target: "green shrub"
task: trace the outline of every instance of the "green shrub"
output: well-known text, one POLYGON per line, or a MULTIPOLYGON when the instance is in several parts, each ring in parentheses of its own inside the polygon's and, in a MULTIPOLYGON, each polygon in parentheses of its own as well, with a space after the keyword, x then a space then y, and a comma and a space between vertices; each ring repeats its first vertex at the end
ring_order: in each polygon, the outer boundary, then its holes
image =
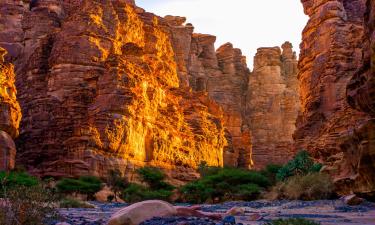
POLYGON ((165 175, 160 169, 153 167, 144 167, 139 169, 138 168, 137 172, 141 177, 142 181, 148 184, 150 188, 150 189, 155 190, 162 190, 160 189, 167 190, 173 190, 174 188, 173 186, 169 184, 164 181, 165 177, 165 175))
POLYGON ((147 200, 160 200, 169 201, 171 194, 172 196, 172 192, 173 191, 160 189, 161 190, 151 190, 141 185, 135 184, 130 184, 128 188, 125 189, 122 193, 122 197, 125 201, 133 203, 136 202, 147 200))
POLYGON ((303 176, 299 175, 292 177, 285 181, 280 183, 274 187, 272 191, 274 197, 279 199, 300 200, 317 200, 330 198, 334 190, 334 186, 332 181, 329 175, 325 174, 317 173, 311 173, 303 176))
POLYGON ((160 200, 169 201, 170 198, 173 193, 169 190, 165 190, 161 189, 162 190, 147 190, 143 193, 144 197, 143 199, 146 200, 160 200))
POLYGON ((252 200, 257 199, 257 198, 260 194, 261 189, 260 188, 258 185, 254 184, 245 184, 243 185, 239 185, 237 188, 239 192, 238 192, 237 196, 237 200, 251 201, 252 200))
POLYGON ((110 202, 114 199, 116 199, 118 194, 123 190, 129 186, 129 183, 127 178, 123 176, 121 172, 118 170, 110 170, 107 179, 107 183, 111 188, 114 193, 114 195, 112 199, 107 199, 111 201, 110 202))
POLYGON ((300 218, 296 218, 298 219, 283 219, 275 220, 271 222, 264 224, 267 225, 320 225, 320 223, 317 223, 313 221, 300 218))
POLYGON ((100 179, 96 177, 88 176, 83 176, 78 179, 75 179, 65 178, 59 181, 56 185, 57 190, 62 193, 68 193, 70 194, 75 193, 86 194, 88 198, 92 199, 94 194, 99 191, 100 191, 102 187, 102 183, 100 179))
POLYGON ((127 202, 132 202, 130 203, 137 202, 144 200, 144 192, 146 191, 146 187, 143 186, 138 184, 131 183, 121 194, 121 198, 127 202))
POLYGON ((15 185, 8 189, 4 185, 1 190, 1 195, 4 197, 0 206, 0 225, 16 225, 20 224, 31 225, 42 225, 47 223, 57 218, 57 212, 55 208, 56 197, 52 193, 50 190, 46 189, 41 185, 35 185, 34 186, 34 182, 26 182, 27 185, 32 184, 31 186, 21 185, 15 185))
POLYGON ((39 181, 37 178, 30 175, 25 172, 7 172, 3 171, 1 172, 0 173, 0 188, 6 187, 7 188, 12 188, 16 186, 21 186, 30 187, 39 185, 39 181))
POLYGON ((202 203, 211 198, 212 194, 214 191, 214 189, 205 184, 202 180, 198 180, 187 184, 182 187, 181 186, 180 192, 182 193, 183 197, 186 202, 194 203, 195 204, 202 203))
POLYGON ((281 165, 274 164, 270 164, 266 166, 266 168, 261 171, 261 174, 267 177, 272 185, 276 184, 277 180, 277 178, 276 178, 279 171, 283 166, 281 165))
POLYGON ((268 187, 270 183, 267 177, 258 172, 231 168, 223 168, 213 173, 208 174, 197 181, 184 185, 180 190, 182 194, 182 197, 185 201, 193 203, 201 203, 213 199, 218 199, 222 201, 227 200, 237 200, 241 199, 252 200, 256 199, 262 188, 268 187))
POLYGON ((69 198, 65 198, 67 199, 63 199, 60 203, 60 208, 94 208, 93 206, 84 202, 69 198))
POLYGON ((219 167, 214 167, 208 166, 207 162, 203 161, 199 164, 198 171, 201 177, 204 177, 216 174, 223 168, 219 167))
POLYGON ((277 174, 276 176, 278 181, 283 181, 290 177, 297 175, 305 175, 311 172, 316 172, 320 170, 322 166, 319 164, 314 164, 313 160, 310 157, 308 152, 306 151, 300 151, 294 158, 281 168, 279 169, 277 174))

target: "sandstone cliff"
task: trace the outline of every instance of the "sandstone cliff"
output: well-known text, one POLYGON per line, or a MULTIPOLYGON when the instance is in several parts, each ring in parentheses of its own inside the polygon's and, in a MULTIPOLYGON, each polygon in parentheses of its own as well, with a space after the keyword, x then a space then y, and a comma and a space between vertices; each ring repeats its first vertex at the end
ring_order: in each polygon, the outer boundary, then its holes
POLYGON ((17 137, 19 133, 19 125, 21 118, 21 110, 16 98, 15 78, 14 69, 13 65, 4 62, 4 58, 7 52, 2 48, 0 46, 0 170, 4 170, 13 169, 15 165, 16 148, 13 139, 17 137))
POLYGON ((129 173, 135 168, 146 164, 165 168, 171 171, 182 170, 186 172, 171 174, 178 179, 190 179, 186 175, 202 161, 214 166, 223 166, 223 150, 227 144, 221 113, 221 109, 203 93, 197 93, 182 85, 178 75, 175 54, 170 41, 171 31, 166 20, 145 12, 126 1, 66 1, 49 0, 37 2, 29 12, 29 6, 16 3, 1 3, 3 20, 9 28, 1 30, 0 45, 15 52, 13 56, 17 73, 17 87, 23 114, 20 135, 17 142, 18 152, 18 162, 24 165, 34 174, 58 176, 74 176, 88 174, 104 176, 109 169, 118 168, 129 173), (16 35, 5 36, 5 32, 12 32, 16 35))
POLYGON ((34 174, 54 176, 74 176, 86 174, 105 176, 108 170, 118 168, 131 175, 135 168, 145 165, 159 166, 169 172, 171 177, 180 180, 192 179, 197 175, 192 171, 203 161, 214 166, 236 166, 248 168, 260 168, 269 163, 284 163, 292 155, 291 142, 298 105, 296 78, 296 58, 289 43, 284 43, 282 53, 279 48, 268 48, 260 51, 256 58, 257 63, 252 75, 246 64, 246 59, 240 50, 227 43, 215 50, 216 36, 194 33, 194 27, 183 17, 168 16, 161 18, 136 7, 133 0, 98 1, 80 0, 47 0, 34 2, 30 5, 25 1, 6 1, 0 3, 1 18, 0 45, 8 50, 8 60, 15 64, 18 98, 22 108, 23 118, 21 123, 20 136, 17 140, 18 161, 34 174))
POLYGON ((186 19, 182 17, 167 16, 165 17, 172 29, 172 41, 176 54, 181 85, 190 87, 195 91, 203 93, 208 92, 209 97, 220 105, 224 114, 224 125, 227 131, 228 145, 224 152, 224 164, 228 166, 236 166, 248 168, 261 168, 271 163, 285 163, 293 154, 293 134, 295 130, 295 123, 299 109, 299 102, 297 72, 297 60, 290 43, 286 43, 282 46, 283 52, 278 48, 262 48, 255 59, 256 65, 252 74, 246 64, 246 58, 242 54, 241 50, 234 48, 231 43, 224 44, 215 51, 215 45, 216 37, 212 35, 194 33, 194 27, 190 24, 184 25, 186 19))
POLYGON ((178 69, 181 85, 190 87, 194 92, 205 93, 220 106, 224 114, 224 125, 226 129, 226 136, 229 143, 224 152, 224 164, 228 166, 238 166, 248 168, 252 167, 252 161, 250 133, 244 120, 245 106, 245 101, 248 79, 250 72, 246 64, 246 58, 242 55, 241 50, 234 48, 232 44, 228 43, 215 50, 215 45, 216 37, 212 35, 194 33, 194 27, 190 24, 184 24, 186 20, 184 17, 168 16, 165 17, 172 29, 172 41, 176 54, 178 69))
POLYGON ((321 0, 317 1, 305 0, 302 1, 306 14, 311 18, 304 30, 299 65, 299 75, 302 110, 297 123, 298 129, 295 134, 296 148, 309 150, 316 159, 324 163, 326 171, 333 175, 341 193, 346 194, 353 192, 370 192, 374 190, 374 152, 373 135, 374 126, 368 121, 373 114, 373 97, 374 93, 373 78, 373 71, 369 68, 371 51, 369 47, 371 42, 373 25, 373 11, 369 10, 373 6, 370 0, 366 6, 365 0, 321 0), (368 19, 367 24, 363 23, 366 12, 368 19), (348 96, 346 89, 348 84, 348 96))
POLYGON ((246 116, 252 135, 253 145, 253 158, 256 168, 262 168, 269 164, 282 164, 289 160, 294 154, 293 147, 293 134, 296 128, 295 123, 299 110, 299 102, 297 72, 297 61, 296 56, 292 49, 292 46, 288 41, 282 45, 282 52, 279 47, 269 48, 259 48, 254 60, 254 68, 250 76, 249 82, 248 86, 246 116))

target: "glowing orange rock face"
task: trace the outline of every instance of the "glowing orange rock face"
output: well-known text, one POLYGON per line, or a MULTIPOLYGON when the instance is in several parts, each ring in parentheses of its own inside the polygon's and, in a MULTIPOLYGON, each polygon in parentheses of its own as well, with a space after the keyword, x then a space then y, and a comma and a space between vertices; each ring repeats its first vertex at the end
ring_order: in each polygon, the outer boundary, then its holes
POLYGON ((17 137, 19 133, 19 125, 21 118, 21 110, 16 98, 15 78, 14 69, 13 65, 4 62, 4 57, 6 53, 4 49, 0 47, 0 170, 5 170, 14 168, 15 164, 15 158, 16 150, 15 145, 12 139, 17 137))
POLYGON ((159 166, 168 170, 171 177, 181 180, 195 178, 193 170, 203 161, 213 166, 223 166, 223 150, 227 144, 224 127, 221 120, 222 114, 218 106, 203 93, 197 93, 180 85, 174 51, 171 44, 169 27, 164 20, 123 1, 80 1, 42 1, 31 11, 25 11, 22 22, 25 29, 24 53, 16 62, 19 97, 24 113, 21 134, 17 145, 19 163, 24 164, 31 172, 42 175, 63 176, 77 176, 85 174, 105 176, 109 169, 118 168, 125 173, 132 174, 135 168, 145 165, 159 166), (185 171, 182 173, 173 173, 173 171, 185 171))

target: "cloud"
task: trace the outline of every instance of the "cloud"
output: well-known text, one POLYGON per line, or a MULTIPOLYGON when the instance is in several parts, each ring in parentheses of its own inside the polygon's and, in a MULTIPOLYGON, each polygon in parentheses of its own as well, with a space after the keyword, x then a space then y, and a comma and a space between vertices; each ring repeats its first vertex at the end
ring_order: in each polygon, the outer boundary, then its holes
POLYGON ((187 17, 188 22, 193 24, 197 33, 204 33, 216 35, 217 37, 216 48, 227 42, 233 43, 235 47, 240 48, 247 57, 250 68, 257 48, 279 46, 285 41, 291 41, 297 52, 301 39, 301 35, 303 28, 307 22, 307 18, 303 13, 303 9, 300 1, 296 0, 192 0, 138 0, 137 4, 149 11, 162 16, 167 15, 175 15, 187 17))

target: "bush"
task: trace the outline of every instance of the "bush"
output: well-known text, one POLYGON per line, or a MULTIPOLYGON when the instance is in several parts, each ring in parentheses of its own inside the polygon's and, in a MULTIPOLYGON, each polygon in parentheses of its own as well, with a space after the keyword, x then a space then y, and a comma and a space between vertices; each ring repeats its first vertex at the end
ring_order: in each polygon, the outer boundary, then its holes
POLYGON ((173 190, 174 188, 173 186, 169 184, 164 181, 165 177, 165 175, 160 169, 153 167, 145 167, 138 169, 137 172, 140 175, 143 182, 147 183, 149 187, 153 190, 162 190, 160 189, 167 190, 173 190))
POLYGON ((257 198, 262 188, 268 187, 270 183, 267 177, 258 172, 231 168, 221 168, 223 169, 213 171, 200 179, 200 180, 187 184, 180 189, 183 199, 188 202, 195 203, 202 203, 211 199, 219 199, 220 201, 227 200, 238 200, 240 199, 253 200, 257 198))
POLYGON ((13 188, 17 186, 21 186, 30 187, 39 185, 39 180, 35 177, 31 176, 28 174, 24 172, 6 172, 2 171, 4 172, 0 172, 0 179, 1 183, 0 184, 0 188, 6 188, 8 189, 13 188))
POLYGON ((299 175, 295 176, 291 178, 284 182, 280 183, 272 190, 274 198, 282 199, 297 200, 317 200, 330 198, 334 190, 334 186, 329 175, 318 173, 311 173, 305 176, 299 175))
POLYGON ((267 225, 320 225, 320 223, 316 223, 316 222, 300 218, 296 218, 298 219, 283 219, 275 220, 271 222, 264 224, 267 225))
POLYGON ((278 181, 283 181, 290 177, 298 175, 305 175, 312 172, 319 172, 322 166, 321 164, 314 164, 313 160, 310 157, 308 152, 306 151, 300 151, 294 158, 281 168, 279 169, 277 174, 276 176, 278 181))
POLYGON ((107 179, 107 183, 111 188, 114 193, 114 197, 113 195, 111 199, 107 199, 111 202, 112 200, 117 198, 118 193, 119 193, 130 185, 127 178, 123 176, 119 170, 110 170, 109 173, 109 175, 107 179))
POLYGON ((69 198, 65 198, 67 199, 63 199, 60 203, 60 208, 94 208, 93 206, 84 202, 69 198))
POLYGON ((184 200, 187 202, 196 204, 205 202, 205 201, 209 199, 214 191, 214 189, 205 184, 202 180, 198 180, 187 184, 183 186, 180 190, 183 195, 184 200))
POLYGON ((176 188, 164 181, 165 175, 160 169, 152 167, 143 167, 145 168, 138 169, 137 172, 140 175, 143 182, 147 183, 148 187, 141 185, 132 183, 127 186, 123 191, 121 196, 125 201, 130 202, 136 202, 146 200, 150 200, 154 199, 168 201, 172 195, 172 191, 176 188))
MULTIPOLYGON (((0 204, 0 224, 5 225, 25 224, 30 225, 42 225, 48 223, 49 219, 51 221, 57 217, 57 212, 55 209, 55 203, 56 199, 54 195, 49 190, 44 188, 40 185, 34 185, 30 186, 22 185, 17 185, 7 190, 4 185, 1 193, 4 198, 2 204, 0 204)), ((30 184, 29 181, 25 183, 30 184)))
POLYGON ((127 202, 134 203, 134 202, 138 202, 144 200, 144 196, 143 194, 146 190, 147 189, 143 186, 138 184, 135 184, 131 183, 121 194, 121 198, 127 202))
POLYGON ((279 171, 283 166, 281 165, 274 164, 270 164, 266 166, 266 168, 261 171, 261 174, 267 177, 272 185, 276 184, 277 182, 277 175, 279 171))
POLYGON ((207 165, 207 162, 203 161, 199 164, 198 171, 201 177, 204 177, 216 174, 223 168, 219 167, 211 167, 207 165))
POLYGON ((88 176, 83 176, 78 179, 75 179, 65 178, 59 181, 56 185, 58 191, 62 193, 68 193, 70 194, 75 193, 86 194, 88 198, 92 199, 94 194, 99 191, 100 191, 102 187, 102 183, 100 179, 96 177, 88 176))

